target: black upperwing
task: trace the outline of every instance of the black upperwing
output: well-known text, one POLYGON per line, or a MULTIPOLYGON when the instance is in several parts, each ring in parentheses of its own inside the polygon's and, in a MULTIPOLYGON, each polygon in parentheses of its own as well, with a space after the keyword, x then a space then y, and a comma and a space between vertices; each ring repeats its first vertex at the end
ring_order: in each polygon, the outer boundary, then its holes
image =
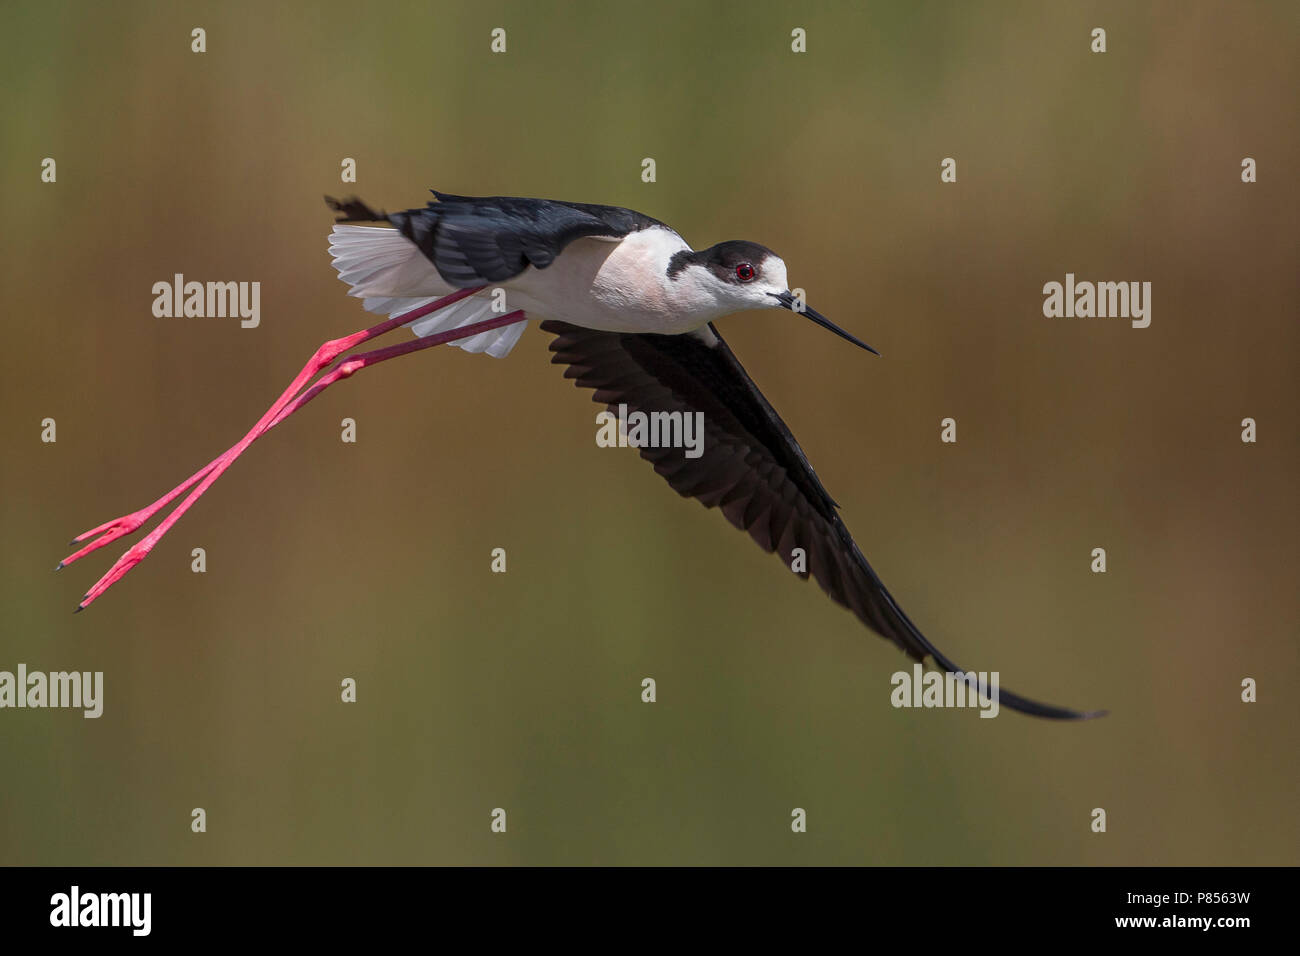
POLYGON ((389 221, 419 248, 449 284, 463 288, 505 281, 520 274, 530 265, 540 269, 549 266, 569 243, 584 236, 617 239, 639 230, 664 224, 640 213, 620 207, 512 197, 465 197, 433 191, 436 198, 425 207, 391 214, 373 210, 358 199, 339 201, 326 197, 330 206, 340 213, 339 222, 389 221))
MULTIPOLYGON (((596 331, 548 319, 540 327, 556 336, 550 345, 554 363, 569 365, 564 374, 579 386, 595 389, 594 400, 613 408, 624 402, 630 411, 703 412, 705 428, 703 454, 688 459, 683 448, 643 447, 638 450, 681 496, 696 498, 708 508, 719 507, 732 524, 748 533, 765 551, 777 551, 790 568, 796 546, 805 550, 809 570, 830 597, 853 612, 862 622, 919 661, 928 656, 944 671, 965 673, 926 639, 898 605, 863 556, 793 435, 758 389, 712 324, 706 330, 682 335, 634 334, 596 331)), ((1028 714, 1057 719, 1084 719, 1104 712, 1084 713, 1032 701, 999 689, 999 703, 1028 714)))

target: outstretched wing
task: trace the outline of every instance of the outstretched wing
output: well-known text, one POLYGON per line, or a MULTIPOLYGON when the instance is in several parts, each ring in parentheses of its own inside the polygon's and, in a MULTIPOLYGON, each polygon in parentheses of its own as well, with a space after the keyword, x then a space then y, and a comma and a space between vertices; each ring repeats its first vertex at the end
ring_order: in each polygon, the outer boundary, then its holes
POLYGON ((568 244, 583 237, 619 239, 634 231, 663 224, 643 214, 619 207, 511 197, 464 197, 433 191, 437 200, 423 208, 388 214, 372 210, 359 200, 328 201, 342 215, 340 222, 388 220, 420 249, 449 284, 461 288, 505 281, 520 274, 530 265, 539 269, 549 266, 568 244))
MULTIPOLYGON (((554 363, 568 365, 564 375, 595 391, 594 400, 612 408, 625 403, 629 411, 703 413, 704 441, 701 457, 689 459, 684 448, 644 447, 638 450, 680 495, 696 498, 707 507, 718 507, 732 524, 748 533, 765 551, 776 551, 790 568, 795 547, 805 550, 808 570, 832 599, 850 609, 867 626, 919 661, 928 656, 945 671, 965 673, 926 639, 898 605, 863 556, 791 432, 769 404, 712 325, 697 332, 679 335, 631 334, 597 331, 551 320, 540 326, 557 337, 550 343, 554 363)), ((1000 704, 1037 716, 1070 719, 1097 716, 1040 703, 1000 690, 1000 704)))

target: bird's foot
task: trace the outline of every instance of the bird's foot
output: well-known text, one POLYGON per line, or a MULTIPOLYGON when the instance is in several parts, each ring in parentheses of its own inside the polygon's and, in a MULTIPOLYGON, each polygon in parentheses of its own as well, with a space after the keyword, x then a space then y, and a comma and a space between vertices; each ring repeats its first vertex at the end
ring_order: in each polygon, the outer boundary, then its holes
POLYGON ((104 546, 124 536, 131 534, 144 524, 153 513, 152 509, 144 509, 112 520, 79 535, 73 539, 72 544, 77 544, 94 537, 88 544, 63 559, 58 565, 60 569, 104 546))
POLYGON ((85 595, 77 607, 77 611, 83 610, 97 599, 141 561, 152 549, 157 540, 152 534, 125 551, 114 564, 85 595))

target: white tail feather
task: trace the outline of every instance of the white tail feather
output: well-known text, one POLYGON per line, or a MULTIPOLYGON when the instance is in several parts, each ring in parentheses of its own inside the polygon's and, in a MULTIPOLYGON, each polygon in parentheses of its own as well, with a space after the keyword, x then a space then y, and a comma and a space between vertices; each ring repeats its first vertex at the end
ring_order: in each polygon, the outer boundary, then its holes
MULTIPOLYGON (((329 245, 333 265, 350 288, 349 295, 364 298, 364 307, 369 311, 394 317, 428 304, 454 291, 417 247, 396 229, 340 224, 334 226, 329 245)), ((471 324, 491 317, 491 302, 484 291, 406 325, 418 336, 422 337, 471 324)), ((485 353, 498 358, 507 355, 519 339, 527 322, 521 322, 448 343, 471 353, 485 353)))

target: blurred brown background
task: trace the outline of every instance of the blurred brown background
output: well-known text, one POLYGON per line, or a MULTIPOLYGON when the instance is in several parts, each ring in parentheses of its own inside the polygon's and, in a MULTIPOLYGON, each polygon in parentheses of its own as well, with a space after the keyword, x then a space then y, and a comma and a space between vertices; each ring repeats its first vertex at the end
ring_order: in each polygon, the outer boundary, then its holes
POLYGON ((1296 5, 1288 3, 593 3, 59 4, 5 4, 3 320, 9 360, 0 382, 0 668, 104 670, 104 717, 49 710, 0 711, 0 863, 517 863, 1294 864, 1297 860, 1297 382, 1296 5), (1086 725, 889 707, 889 675, 908 661, 698 503, 680 499, 633 453, 595 447, 595 404, 561 377, 534 326, 505 361, 439 348, 341 384, 248 453, 134 572, 84 615, 69 613, 121 546, 52 574, 72 534, 146 504, 242 435, 320 342, 372 323, 329 267, 324 193, 354 192, 387 209, 422 205, 433 186, 450 192, 542 196, 627 205, 671 223, 697 246, 743 237, 777 248, 814 306, 882 350, 877 360, 783 312, 733 316, 720 329, 802 442, 870 560, 923 631, 966 667, 999 670, 1008 689, 1112 715, 1086 725), (1043 318, 1041 287, 1071 271, 1081 279, 1153 282, 1151 328, 1116 320, 1043 318), (155 319, 151 284, 185 277, 262 282, 262 326, 246 331, 233 319, 155 319), (358 159, 358 184, 339 184, 341 158, 358 159), (508 809, 509 834, 488 832, 493 807, 508 809), (958 444, 939 443, 942 417, 958 419, 958 444), (358 679, 358 703, 338 702, 342 677, 358 679), (791 807, 808 810, 808 834, 789 832, 791 807), (508 574, 489 573, 493 547, 508 549, 508 574), (1108 549, 1107 574, 1088 571, 1092 547, 1108 549), (639 702, 642 677, 658 680, 659 703, 639 702), (957 158, 958 183, 940 184, 939 162, 957 158), (1108 833, 1089 832, 1091 808, 1108 810, 1108 833), (1259 703, 1239 702, 1245 676, 1259 680, 1259 703), (358 443, 339 442, 341 418, 357 419, 358 443), (190 809, 207 809, 208 833, 190 833, 190 809), (1258 160, 1258 184, 1240 182, 1242 157, 1258 160), (208 573, 190 573, 191 548, 207 549, 208 573), (808 53, 789 52, 793 27, 808 30, 808 53), (58 443, 40 443, 42 418, 57 419, 58 443), (1258 444, 1239 441, 1245 416, 1258 420, 1258 444), (39 181, 44 156, 58 160, 56 185, 39 181), (507 28, 508 53, 488 52, 496 26, 507 28), (1107 29, 1108 53, 1088 51, 1095 26, 1107 29), (189 52, 194 26, 206 28, 208 53, 189 52), (640 182, 644 156, 658 160, 658 182, 640 182))

